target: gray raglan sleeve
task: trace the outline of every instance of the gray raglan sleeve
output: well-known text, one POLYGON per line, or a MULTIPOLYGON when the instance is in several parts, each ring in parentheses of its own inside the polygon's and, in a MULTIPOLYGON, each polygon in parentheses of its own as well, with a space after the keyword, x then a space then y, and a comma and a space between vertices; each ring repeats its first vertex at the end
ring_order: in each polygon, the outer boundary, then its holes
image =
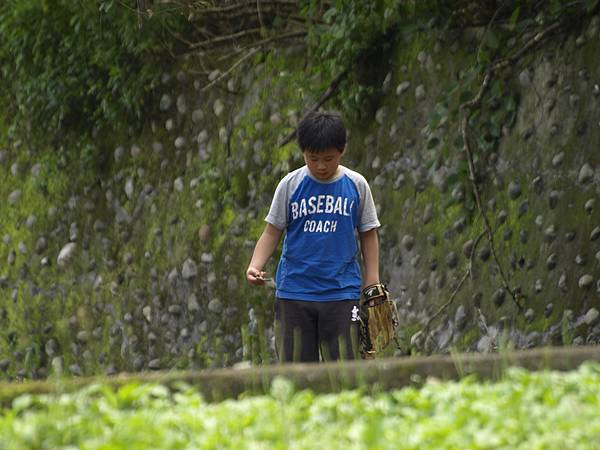
POLYGON ((279 183, 275 191, 269 212, 264 220, 279 229, 284 230, 287 226, 287 220, 289 193, 289 176, 285 176, 279 183))
POLYGON ((361 198, 361 202, 359 212, 359 221, 358 232, 365 232, 375 228, 379 228, 381 225, 378 219, 375 205, 370 187, 365 178, 362 175, 356 178, 357 185, 361 198))

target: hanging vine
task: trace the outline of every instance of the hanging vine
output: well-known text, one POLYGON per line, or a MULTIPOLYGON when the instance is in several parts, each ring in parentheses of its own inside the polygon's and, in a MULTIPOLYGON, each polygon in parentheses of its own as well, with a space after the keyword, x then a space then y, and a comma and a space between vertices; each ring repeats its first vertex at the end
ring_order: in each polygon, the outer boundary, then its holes
MULTIPOLYGON (((468 266, 453 290, 449 299, 430 317, 422 328, 411 336, 410 343, 412 347, 420 347, 431 326, 452 303, 468 278, 472 276, 474 250, 483 236, 489 241, 492 256, 497 266, 503 289, 509 294, 518 312, 523 312, 526 299, 518 288, 511 287, 511 283, 497 255, 494 233, 483 202, 480 184, 482 178, 478 172, 476 162, 481 154, 496 148, 501 134, 501 126, 514 120, 515 103, 510 96, 504 96, 507 108, 498 108, 495 113, 486 116, 485 103, 499 103, 502 95, 501 83, 512 76, 517 65, 525 56, 545 42, 561 38, 573 26, 595 13, 598 8, 598 1, 576 1, 566 4, 555 2, 539 2, 545 8, 538 10, 534 20, 530 16, 520 17, 521 8, 518 4, 512 11, 508 25, 504 32, 518 30, 526 40, 513 54, 502 56, 500 50, 504 46, 498 33, 494 30, 493 23, 502 9, 506 8, 508 1, 501 5, 486 28, 478 50, 477 61, 473 67, 466 69, 463 85, 455 89, 468 94, 468 85, 475 79, 479 78, 479 84, 475 94, 470 98, 463 98, 458 107, 459 138, 456 142, 458 149, 465 153, 468 167, 467 178, 471 188, 478 214, 482 218, 483 230, 472 245, 468 266), (473 72, 479 76, 473 77, 473 72)), ((438 116, 437 123, 442 122, 438 116)))

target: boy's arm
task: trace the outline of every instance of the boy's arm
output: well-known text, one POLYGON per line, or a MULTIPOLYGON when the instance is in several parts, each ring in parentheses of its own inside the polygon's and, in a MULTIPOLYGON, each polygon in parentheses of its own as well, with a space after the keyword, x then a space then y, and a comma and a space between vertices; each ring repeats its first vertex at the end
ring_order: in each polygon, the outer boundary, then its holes
POLYGON ((247 281, 252 284, 261 285, 265 283, 264 276, 267 274, 262 269, 277 247, 284 231, 268 223, 256 244, 251 261, 246 272, 247 281))
POLYGON ((365 286, 380 283, 379 272, 379 241, 376 227, 374 229, 359 233, 362 254, 365 270, 363 282, 365 286))

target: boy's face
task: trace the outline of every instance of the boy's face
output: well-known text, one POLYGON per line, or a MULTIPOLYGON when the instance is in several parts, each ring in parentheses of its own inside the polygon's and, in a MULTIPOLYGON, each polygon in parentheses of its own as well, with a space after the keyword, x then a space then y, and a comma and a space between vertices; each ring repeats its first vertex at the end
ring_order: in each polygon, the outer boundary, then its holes
POLYGON ((340 150, 334 147, 333 147, 326 150, 317 152, 312 152, 308 150, 303 151, 305 162, 311 174, 319 181, 328 181, 336 175, 344 150, 340 150))

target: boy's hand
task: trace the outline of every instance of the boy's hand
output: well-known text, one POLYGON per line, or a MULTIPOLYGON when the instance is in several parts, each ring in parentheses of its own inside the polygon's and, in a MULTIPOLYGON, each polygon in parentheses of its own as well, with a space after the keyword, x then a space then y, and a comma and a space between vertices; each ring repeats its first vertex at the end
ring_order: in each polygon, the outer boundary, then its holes
POLYGON ((249 267, 246 272, 247 281, 251 284, 258 285, 264 285, 266 281, 267 281, 265 277, 267 274, 266 272, 259 270, 253 267, 249 267))

